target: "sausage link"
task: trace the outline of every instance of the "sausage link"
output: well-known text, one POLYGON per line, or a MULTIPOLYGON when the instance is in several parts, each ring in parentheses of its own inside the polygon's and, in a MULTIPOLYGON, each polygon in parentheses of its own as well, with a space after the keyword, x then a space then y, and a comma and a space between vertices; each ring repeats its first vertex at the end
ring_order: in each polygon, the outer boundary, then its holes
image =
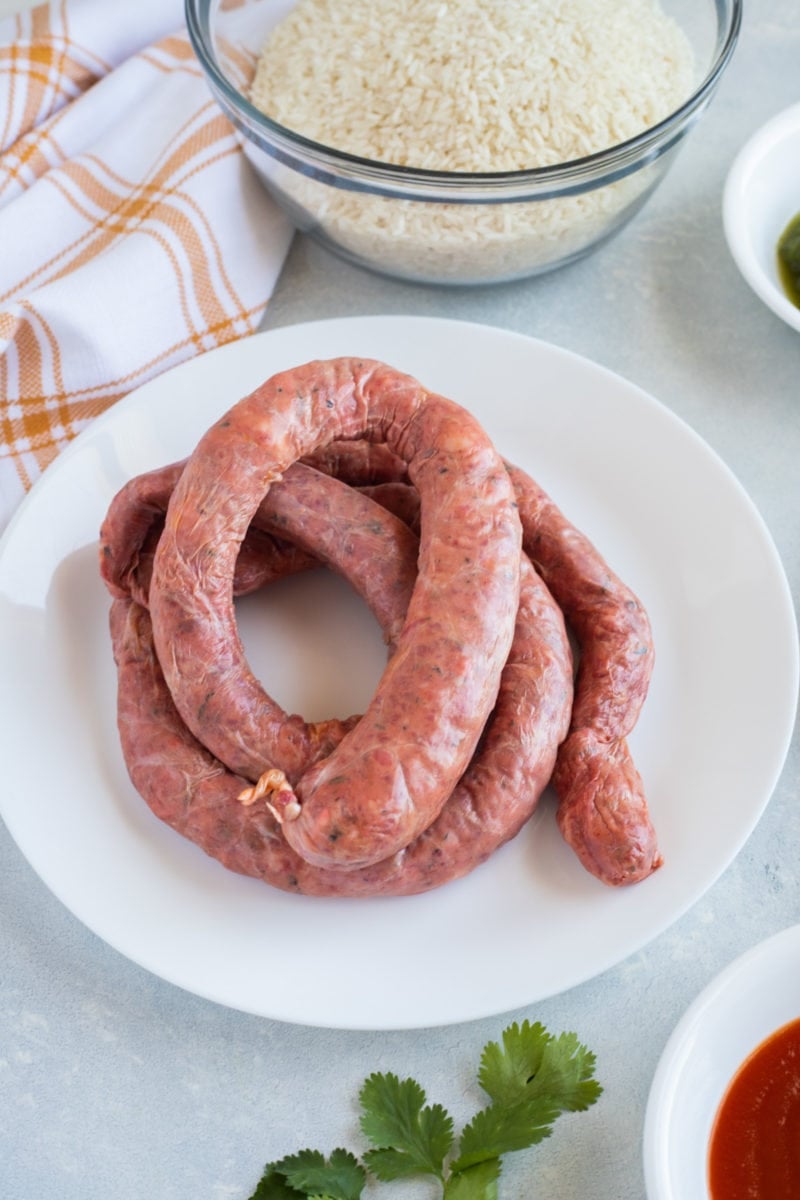
MULTIPOLYGON (((270 582, 324 564, 347 575, 352 586, 368 603, 391 645, 399 632, 396 607, 387 608, 386 594, 401 585, 404 596, 409 579, 399 580, 392 563, 383 556, 387 539, 419 548, 406 526, 418 526, 419 494, 409 485, 392 482, 364 486, 358 490, 381 506, 370 511, 358 500, 358 493, 338 480, 299 463, 289 468, 282 480, 274 484, 261 503, 246 534, 236 561, 233 583, 233 596, 247 595, 270 582), (336 511, 336 525, 318 521, 319 515, 336 511), (293 529, 292 541, 277 535, 293 529)), ((132 598, 147 608, 154 556, 171 494, 185 466, 185 460, 132 477, 114 496, 101 526, 99 552, 101 576, 113 598, 132 598)))
POLYGON ((639 599, 610 569, 591 542, 569 523, 546 493, 521 469, 507 464, 520 508, 524 547, 562 609, 581 649, 569 735, 560 749, 552 782, 559 799, 557 819, 562 835, 590 872, 611 886, 636 882, 650 875, 663 863, 647 804, 643 783, 632 759, 626 739, 634 727, 647 693, 654 663, 654 652, 649 619, 639 599))
MULTIPOLYGON (((641 880, 663 865, 647 804, 643 783, 633 761, 626 739, 634 727, 648 691, 654 663, 654 649, 648 615, 636 595, 614 574, 590 540, 573 527, 542 488, 521 469, 506 462, 519 505, 524 548, 561 607, 580 649, 570 734, 560 748, 552 782, 559 799, 557 818, 562 835, 588 871, 612 887, 641 880)), ((354 473, 358 475, 361 451, 343 444, 337 448, 336 467, 345 479, 351 469, 347 456, 352 452, 354 473)), ((387 456, 383 464, 389 478, 401 478, 401 465, 387 456)))
MULTIPOLYGON (((560 748, 553 782, 559 797, 558 821, 563 835, 588 870, 609 885, 637 882, 662 864, 640 777, 630 756, 626 736, 634 726, 647 691, 653 664, 652 639, 646 613, 637 598, 611 571, 591 543, 570 525, 544 491, 520 469, 507 463, 520 503, 525 545, 567 615, 581 650, 570 735, 560 748)), ((354 481, 403 478, 405 464, 385 448, 361 442, 336 443, 328 455, 313 455, 315 463, 354 481)), ((392 483, 377 491, 383 502, 412 522, 419 506, 416 490, 392 483)), ((274 570, 279 573, 291 569, 273 556, 274 570)))
MULTIPOLYGON (((371 609, 391 647, 399 635, 416 577, 417 538, 403 521, 359 492, 309 467, 295 463, 271 489, 259 507, 237 558, 233 584, 234 595, 244 595, 275 579, 322 564, 344 574, 371 609)), ((113 597, 130 596, 147 607, 153 558, 172 490, 186 465, 179 463, 134 478, 115 495, 101 529, 100 570, 113 597)), ((299 715, 290 716, 270 698, 270 708, 260 716, 276 756, 288 739, 296 756, 306 747, 307 758, 299 762, 298 772, 310 766, 320 749, 337 744, 357 718, 308 725, 299 715)), ((405 485, 398 498, 392 495, 396 485, 388 484, 368 489, 413 513, 405 485)))
POLYGON ((408 467, 405 461, 396 454, 384 443, 371 442, 360 439, 353 441, 334 441, 318 448, 309 455, 302 458, 302 462, 324 473, 335 477, 351 485, 360 487, 387 482, 408 482, 408 467))
MULTIPOLYGON (((132 477, 114 496, 101 526, 99 548, 100 574, 113 598, 132 598, 145 607, 149 606, 149 591, 155 552, 161 534, 170 497, 185 464, 185 460, 132 477)), ((314 557, 293 543, 281 540, 270 533, 270 511, 259 510, 247 532, 236 561, 233 587, 235 596, 246 595, 272 581, 308 569, 318 563, 314 557)), ((274 495, 271 499, 272 509, 280 500, 274 495)))
POLYGON ((413 843, 383 861, 355 870, 320 868, 306 862, 287 843, 269 809, 261 804, 245 806, 238 799, 247 781, 224 768, 189 732, 176 710, 155 654, 148 611, 131 600, 115 600, 111 610, 112 641, 118 669, 118 720, 122 750, 132 782, 156 816, 233 871, 258 878, 282 890, 320 896, 410 895, 430 891, 471 872, 521 829, 531 815, 551 775, 558 745, 568 726, 572 695, 571 654, 561 612, 528 562, 523 559, 519 610, 511 650, 502 674, 498 697, 479 749, 436 820, 413 843))
POLYGON ((272 378, 228 412, 201 440, 175 487, 155 557, 150 601, 157 652, 177 708, 198 739, 234 771, 251 780, 277 766, 297 785, 282 797, 285 837, 301 856, 318 865, 352 868, 378 861, 408 844, 436 817, 470 759, 496 695, 513 634, 519 595, 520 525, 510 481, 494 448, 476 421, 458 405, 427 392, 415 381, 379 363, 343 359, 311 364, 272 378), (263 494, 294 462, 333 440, 361 438, 385 444, 408 463, 409 477, 420 493, 423 514, 418 576, 403 629, 366 715, 332 752, 321 746, 317 765, 299 775, 309 747, 287 743, 279 760, 265 759, 262 714, 269 701, 248 667, 235 627, 231 585, 236 554, 263 494))

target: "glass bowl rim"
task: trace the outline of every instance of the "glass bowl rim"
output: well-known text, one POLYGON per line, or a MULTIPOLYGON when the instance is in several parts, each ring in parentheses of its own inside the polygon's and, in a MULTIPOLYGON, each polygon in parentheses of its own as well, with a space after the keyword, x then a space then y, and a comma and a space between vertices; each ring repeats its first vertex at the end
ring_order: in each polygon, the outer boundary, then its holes
POLYGON ((270 137, 274 145, 316 161, 347 175, 350 187, 362 180, 367 190, 372 190, 368 181, 405 186, 452 188, 457 192, 464 186, 499 188, 508 185, 534 187, 538 185, 575 184, 602 176, 620 177, 659 156, 681 136, 693 115, 704 105, 714 91, 736 47, 741 27, 743 0, 712 0, 717 17, 717 37, 714 57, 701 82, 678 108, 654 125, 631 138, 591 154, 551 166, 499 172, 460 172, 408 167, 358 156, 307 138, 268 117, 226 78, 211 49, 210 10, 215 0, 184 0, 186 26, 192 46, 205 74, 237 118, 235 123, 247 133, 270 137))

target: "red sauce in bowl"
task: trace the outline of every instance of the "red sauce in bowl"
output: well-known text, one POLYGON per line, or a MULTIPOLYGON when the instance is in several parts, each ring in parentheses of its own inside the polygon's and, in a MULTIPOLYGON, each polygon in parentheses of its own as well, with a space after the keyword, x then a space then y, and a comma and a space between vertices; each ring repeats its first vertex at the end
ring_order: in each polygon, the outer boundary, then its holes
POLYGON ((800 1018, 780 1028, 757 1047, 743 1063, 731 1081, 717 1113, 711 1135, 709 1157, 709 1188, 711 1200, 797 1200, 800 1196, 800 1018))

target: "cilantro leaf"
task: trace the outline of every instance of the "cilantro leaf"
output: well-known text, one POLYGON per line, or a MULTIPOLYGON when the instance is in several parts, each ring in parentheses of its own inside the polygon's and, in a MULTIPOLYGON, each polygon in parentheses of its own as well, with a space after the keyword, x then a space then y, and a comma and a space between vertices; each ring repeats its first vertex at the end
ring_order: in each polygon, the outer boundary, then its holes
POLYGON ((596 1102, 602 1092, 602 1087, 593 1077, 597 1057, 580 1043, 575 1033, 562 1033, 556 1038, 551 1039, 536 1078, 536 1082, 541 1092, 557 1099, 564 1111, 584 1111, 596 1102))
POLYGON ((497 1200, 498 1192, 498 1181, 501 1170, 501 1160, 495 1157, 460 1171, 451 1173, 445 1184, 442 1200, 497 1200))
POLYGON ((300 1192, 289 1186, 284 1176, 276 1170, 276 1164, 272 1163, 266 1166, 258 1185, 248 1200, 305 1200, 306 1193, 300 1192))
POLYGON ((583 1111, 598 1099, 603 1088, 592 1078, 596 1059, 578 1040, 574 1033, 563 1033, 557 1038, 547 1032, 540 1023, 532 1024, 525 1020, 522 1025, 512 1024, 502 1033, 502 1047, 494 1042, 488 1043, 482 1054, 478 1078, 481 1085, 495 1104, 511 1105, 539 1096, 553 1102, 560 1111, 583 1111))
POLYGON ((320 1151, 304 1150, 267 1165, 252 1200, 360 1200, 370 1171, 377 1180, 385 1182, 421 1174, 437 1177, 442 1187, 442 1200, 497 1200, 503 1155, 533 1146, 550 1135, 553 1123, 562 1112, 584 1110, 597 1101, 603 1090, 594 1079, 595 1058, 572 1032, 553 1037, 540 1023, 507 1026, 499 1042, 489 1042, 482 1052, 477 1079, 491 1101, 464 1128, 454 1157, 453 1121, 442 1105, 427 1105, 424 1089, 413 1079, 400 1080, 393 1074, 374 1073, 363 1083, 359 1096, 361 1107, 360 1127, 371 1146, 361 1161, 344 1149, 335 1149, 327 1160, 320 1151))
POLYGON ((540 1142, 550 1134, 552 1124, 560 1112, 560 1108, 546 1098, 538 1097, 508 1105, 493 1104, 478 1112, 462 1132, 458 1157, 451 1167, 455 1171, 519 1150, 526 1149, 540 1142))
POLYGON ((506 1028, 502 1034, 502 1046, 495 1042, 488 1042, 482 1052, 478 1077, 479 1083, 495 1103, 515 1103, 526 1095, 530 1079, 538 1073, 545 1047, 551 1036, 540 1023, 531 1024, 526 1020, 521 1027, 515 1023, 506 1028))
POLYGON ((364 1156, 365 1165, 381 1180, 387 1181, 421 1173, 443 1178, 443 1162, 453 1142, 453 1121, 441 1105, 427 1106, 425 1093, 418 1083, 411 1079, 400 1080, 393 1074, 373 1073, 363 1084, 359 1097, 362 1109, 361 1130, 373 1146, 364 1156))
POLYGON ((406 1153, 389 1148, 377 1148, 364 1152, 364 1161, 369 1171, 379 1180, 387 1182, 419 1174, 431 1173, 430 1168, 422 1165, 413 1157, 406 1153))
MULTIPOLYGON (((335 1149, 327 1161, 320 1151, 306 1150, 287 1156, 272 1165, 272 1169, 283 1177, 290 1190, 286 1196, 286 1200, 293 1200, 297 1196, 328 1200, 359 1200, 366 1181, 366 1172, 354 1155, 344 1149, 335 1149)), ((266 1193, 263 1197, 257 1195, 256 1200, 273 1200, 272 1193, 266 1193)), ((278 1191, 274 1193, 274 1200, 285 1200, 278 1191)))

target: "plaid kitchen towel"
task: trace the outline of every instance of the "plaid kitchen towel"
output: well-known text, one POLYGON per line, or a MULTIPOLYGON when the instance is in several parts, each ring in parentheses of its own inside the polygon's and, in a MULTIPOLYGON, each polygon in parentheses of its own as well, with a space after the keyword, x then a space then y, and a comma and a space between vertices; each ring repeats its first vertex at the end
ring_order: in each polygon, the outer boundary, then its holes
POLYGON ((143 0, 122 4, 101 0, 61 0, 0 21, 0 530, 32 483, 72 437, 121 396, 174 364, 256 330, 289 247, 292 229, 259 184, 242 152, 234 130, 216 107, 182 27, 182 0, 143 0))

